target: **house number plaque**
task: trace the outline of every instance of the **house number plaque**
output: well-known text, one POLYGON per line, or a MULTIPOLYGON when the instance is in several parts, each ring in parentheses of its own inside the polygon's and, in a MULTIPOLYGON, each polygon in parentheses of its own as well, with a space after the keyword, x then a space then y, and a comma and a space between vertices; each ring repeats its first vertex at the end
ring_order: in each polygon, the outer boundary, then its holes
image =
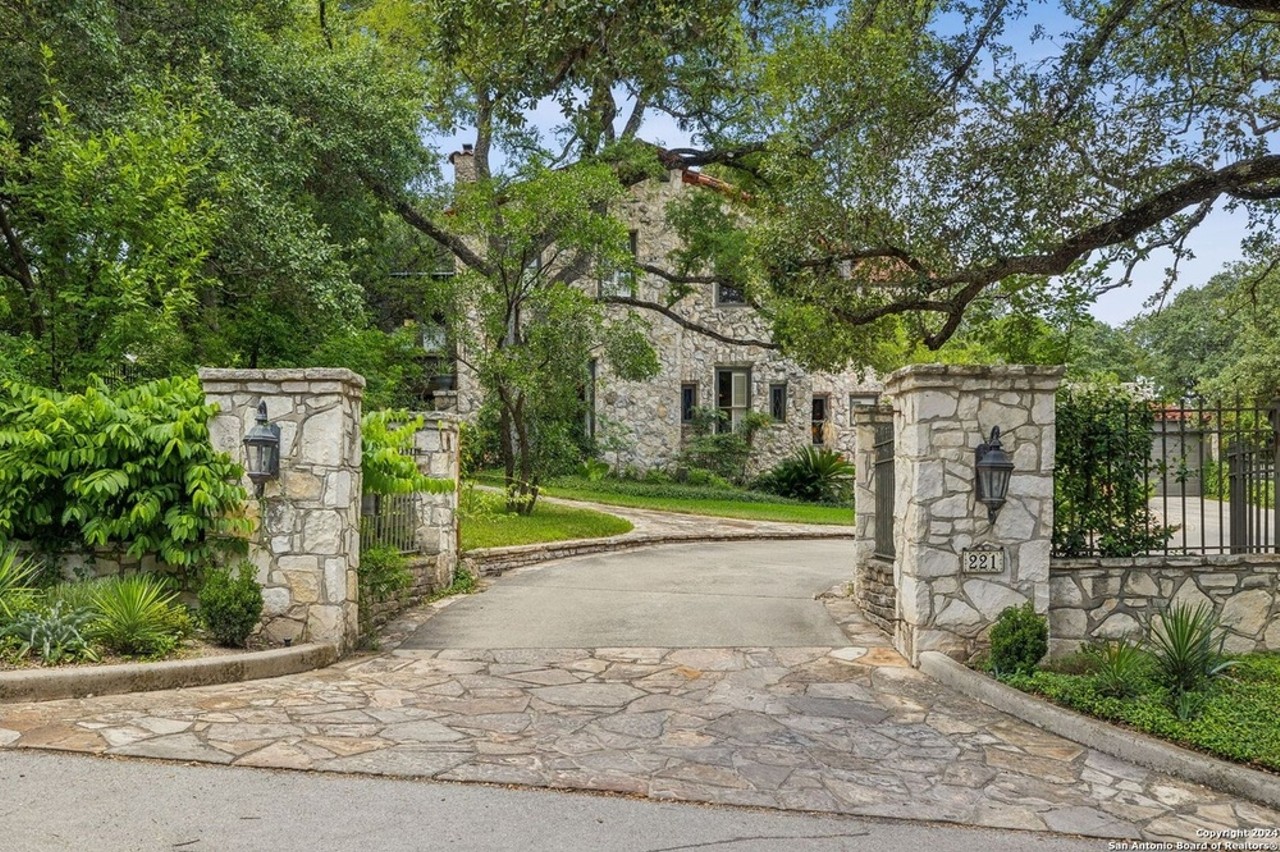
POLYGON ((961 568, 963 574, 1001 574, 1005 569, 1005 554, 1003 548, 992 547, 964 548, 961 553, 961 568))

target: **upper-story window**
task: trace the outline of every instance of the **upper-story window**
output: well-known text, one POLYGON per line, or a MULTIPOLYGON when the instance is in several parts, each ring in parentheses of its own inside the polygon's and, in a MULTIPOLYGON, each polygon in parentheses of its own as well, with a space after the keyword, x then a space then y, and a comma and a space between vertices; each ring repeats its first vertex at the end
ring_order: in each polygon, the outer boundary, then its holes
MULTIPOLYGON (((602 275, 600 280, 599 293, 601 297, 634 297, 636 288, 636 278, 634 270, 628 267, 609 270, 602 275)), ((632 262, 638 257, 638 231, 632 229, 629 233, 629 249, 632 262)))
POLYGON ((716 301, 717 305, 729 306, 746 305, 747 303, 743 289, 721 282, 717 282, 716 287, 716 301))

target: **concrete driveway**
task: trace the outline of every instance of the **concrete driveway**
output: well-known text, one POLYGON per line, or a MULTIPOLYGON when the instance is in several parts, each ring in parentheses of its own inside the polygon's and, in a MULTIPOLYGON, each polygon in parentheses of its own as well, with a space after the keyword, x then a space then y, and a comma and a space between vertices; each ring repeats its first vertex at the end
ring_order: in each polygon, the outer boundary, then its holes
POLYGON ((481 595, 464 598, 435 616, 404 642, 401 649, 597 648, 602 647, 791 647, 844 645, 846 638, 817 596, 852 577, 852 542, 836 541, 748 541, 716 544, 681 544, 561 560, 514 571, 481 595))

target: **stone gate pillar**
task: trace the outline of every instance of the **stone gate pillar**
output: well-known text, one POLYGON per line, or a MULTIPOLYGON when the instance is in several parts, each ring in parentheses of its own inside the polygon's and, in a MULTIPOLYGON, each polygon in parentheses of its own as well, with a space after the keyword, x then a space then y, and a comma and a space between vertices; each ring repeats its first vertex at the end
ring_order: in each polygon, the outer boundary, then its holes
POLYGON ((1037 612, 1046 615, 1049 603, 1049 563, 1053 517, 1053 485, 1055 394, 1063 372, 1061 367, 919 365, 890 374, 884 386, 894 411, 895 477, 894 579, 898 598, 897 648, 916 665, 921 651, 936 650, 964 660, 970 657, 985 639, 987 631, 1004 608, 1031 600, 1037 612), (975 450, 995 426, 1000 427, 1003 445, 1015 462, 1006 502, 993 525, 975 495, 975 450))
POLYGON ((266 370, 202 369, 199 374, 207 400, 219 404, 220 411, 208 424, 214 449, 228 453, 242 465, 246 462, 243 438, 253 425, 259 401, 266 403, 268 418, 281 429, 279 478, 266 484, 262 498, 255 498, 252 484, 246 476, 243 483, 249 492, 248 510, 258 524, 251 540, 249 558, 257 567, 264 598, 263 633, 274 642, 332 642, 343 652, 352 647, 358 636, 357 612, 360 508, 362 485, 360 420, 365 380, 348 369, 307 368, 266 370))

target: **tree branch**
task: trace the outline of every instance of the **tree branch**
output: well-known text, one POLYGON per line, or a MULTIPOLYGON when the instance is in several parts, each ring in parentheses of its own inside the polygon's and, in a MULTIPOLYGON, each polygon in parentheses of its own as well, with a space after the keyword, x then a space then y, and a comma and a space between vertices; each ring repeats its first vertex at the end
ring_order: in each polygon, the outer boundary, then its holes
POLYGON ((736 338, 725 335, 697 322, 687 319, 668 307, 659 303, 623 296, 600 296, 599 301, 603 303, 624 305, 629 307, 656 312, 666 317, 686 329, 723 343, 738 346, 752 346, 772 350, 779 350, 780 346, 774 342, 749 338, 736 338))
POLYGON ((391 191, 379 182, 366 175, 363 180, 373 193, 391 207, 402 220, 411 227, 426 235, 451 252, 467 266, 484 275, 491 276, 495 274, 495 268, 477 253, 460 237, 445 230, 415 208, 407 201, 391 191))

